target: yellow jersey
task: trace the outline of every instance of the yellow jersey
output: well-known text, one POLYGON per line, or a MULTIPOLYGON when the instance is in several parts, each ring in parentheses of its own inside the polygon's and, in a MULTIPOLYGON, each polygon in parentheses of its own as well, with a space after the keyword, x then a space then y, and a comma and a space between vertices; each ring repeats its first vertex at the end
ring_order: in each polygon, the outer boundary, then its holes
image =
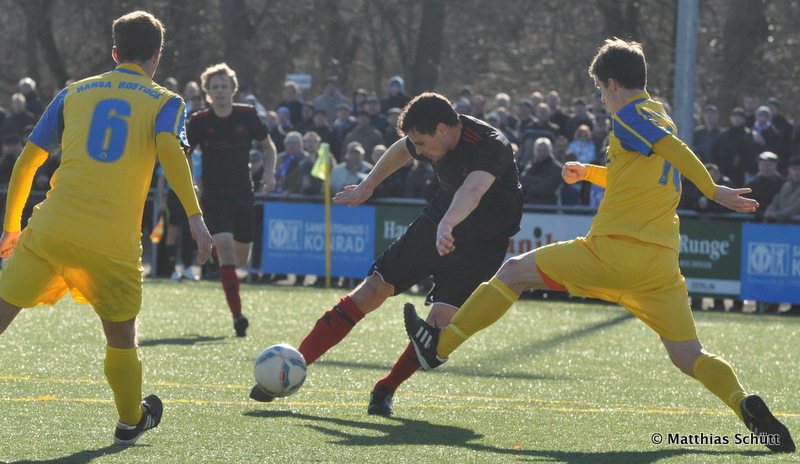
POLYGON ((154 83, 138 65, 123 63, 112 71, 76 82, 61 91, 49 106, 29 137, 30 141, 50 153, 62 148, 61 164, 51 179, 51 188, 45 200, 35 208, 27 227, 42 233, 57 235, 69 242, 124 259, 139 259, 141 255, 141 219, 156 161, 156 135, 161 132, 173 133, 187 148, 184 103, 180 96, 154 83))
POLYGON ((613 115, 612 127, 606 158, 606 190, 592 224, 590 235, 628 237, 640 242, 651 243, 679 251, 679 219, 676 213, 681 191, 680 173, 670 163, 653 151, 653 145, 664 136, 677 135, 676 126, 666 112, 662 104, 651 99, 646 92, 635 96, 613 115))

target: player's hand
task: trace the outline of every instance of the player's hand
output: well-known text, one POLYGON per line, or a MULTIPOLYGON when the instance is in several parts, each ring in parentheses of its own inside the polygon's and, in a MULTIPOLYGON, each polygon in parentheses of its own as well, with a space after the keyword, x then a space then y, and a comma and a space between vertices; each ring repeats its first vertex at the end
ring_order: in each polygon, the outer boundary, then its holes
POLYGON ((336 204, 346 204, 351 208, 356 207, 371 197, 373 193, 373 189, 369 187, 364 183, 356 185, 351 185, 345 186, 343 191, 339 192, 334 196, 333 201, 336 204))
POLYGON ((740 188, 734 189, 724 186, 718 186, 714 194, 713 200, 718 203, 734 211, 742 213, 752 213, 761 205, 754 199, 743 197, 741 195, 753 192, 750 188, 740 188))
POLYGON ((21 231, 12 232, 4 231, 0 239, 0 258, 8 258, 16 245, 21 231))
POLYGON ((437 228, 436 239, 436 247, 439 254, 443 256, 455 250, 454 240, 452 234, 452 226, 446 223, 440 222, 437 228))
POLYGON ((197 262, 202 265, 207 261, 211 253, 212 245, 212 239, 204 221, 202 214, 194 214, 188 218, 188 220, 192 236, 197 243, 198 251, 197 262))
POLYGON ((585 165, 579 162, 574 161, 566 162, 562 168, 562 177, 567 184, 573 184, 580 181, 584 180, 588 169, 585 165))
POLYGON ((261 179, 262 185, 262 190, 266 192, 271 192, 275 190, 276 186, 276 182, 275 178, 274 173, 269 172, 265 172, 261 179))

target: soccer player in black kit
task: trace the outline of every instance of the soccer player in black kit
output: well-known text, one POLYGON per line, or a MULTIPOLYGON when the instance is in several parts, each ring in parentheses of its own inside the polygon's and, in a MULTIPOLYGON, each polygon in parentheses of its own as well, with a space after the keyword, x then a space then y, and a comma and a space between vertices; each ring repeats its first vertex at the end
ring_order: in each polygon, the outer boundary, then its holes
POLYGON ((188 141, 192 148, 189 153, 198 145, 202 154, 202 173, 197 181, 201 200, 220 266, 220 278, 233 319, 233 325, 237 336, 244 337, 249 323, 248 319, 243 315, 236 267, 244 266, 248 261, 254 236, 254 196, 250 168, 250 152, 253 140, 260 142, 263 150, 264 166, 263 187, 266 192, 275 189, 275 147, 269 135, 269 129, 261 122, 253 105, 235 104, 232 99, 237 89, 236 73, 225 64, 221 63, 208 68, 201 74, 201 85, 210 104, 209 108, 193 113, 187 125, 188 141))
MULTIPOLYGON (((456 113, 451 103, 443 96, 433 93, 423 93, 409 102, 398 120, 398 131, 403 137, 391 146, 361 183, 336 194, 333 202, 355 207, 370 198, 376 186, 412 158, 431 162, 440 184, 435 196, 424 208, 422 213, 409 227, 373 264, 368 277, 322 316, 298 348, 309 365, 344 338, 364 316, 378 308, 389 297, 403 292, 429 276, 433 276, 434 285, 427 297, 426 304, 433 305, 426 321, 437 326, 446 326, 453 315, 477 286, 496 272, 504 260, 511 236, 518 232, 522 211, 522 195, 512 146, 502 133, 480 120, 456 113)), ((378 381, 372 391, 368 410, 370 414, 393 415, 392 401, 395 390, 420 367, 413 348, 410 343, 386 377, 378 381)), ((255 385, 249 394, 254 400, 267 402, 274 399, 255 385)))

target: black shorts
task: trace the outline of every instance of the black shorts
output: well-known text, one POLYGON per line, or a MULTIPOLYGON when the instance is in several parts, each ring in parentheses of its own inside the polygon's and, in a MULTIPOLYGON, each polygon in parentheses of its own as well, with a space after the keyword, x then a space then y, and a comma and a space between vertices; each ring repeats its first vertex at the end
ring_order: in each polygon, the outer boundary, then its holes
POLYGON ((473 243, 455 243, 456 250, 444 256, 440 256, 435 246, 436 224, 426 217, 420 217, 409 226, 406 232, 379 256, 373 264, 369 274, 378 273, 386 283, 394 285, 394 295, 404 292, 428 276, 433 276, 434 285, 426 299, 426 304, 442 303, 459 308, 481 283, 489 280, 497 271, 505 259, 509 243, 509 238, 486 240, 473 243))
POLYGON ((174 191, 170 189, 167 193, 167 212, 168 224, 175 226, 183 227, 187 225, 187 217, 183 206, 174 191))
POLYGON ((252 193, 246 194, 234 194, 213 193, 203 196, 201 202, 205 221, 211 235, 222 233, 232 233, 235 241, 242 243, 252 243, 254 238, 254 197, 252 193))

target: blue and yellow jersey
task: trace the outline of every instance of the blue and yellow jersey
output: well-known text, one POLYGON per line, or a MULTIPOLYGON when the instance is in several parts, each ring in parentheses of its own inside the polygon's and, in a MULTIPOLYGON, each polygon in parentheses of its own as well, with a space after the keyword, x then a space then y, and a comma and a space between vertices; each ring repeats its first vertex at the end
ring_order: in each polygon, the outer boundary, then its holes
POLYGON ((141 226, 142 214, 156 160, 156 135, 161 132, 173 133, 186 147, 184 103, 180 97, 155 83, 137 65, 122 63, 113 71, 79 81, 62 90, 49 106, 30 136, 30 141, 49 152, 62 147, 61 165, 51 180, 52 188, 43 202, 36 207, 28 227, 42 233, 58 235, 76 244, 125 259, 138 259, 141 255, 141 226))
POLYGON ((592 225, 591 234, 609 236, 625 236, 641 242, 655 244, 679 250, 679 221, 676 211, 681 191, 680 174, 670 163, 653 151, 654 144, 660 139, 671 134, 677 135, 676 127, 660 103, 652 100, 645 92, 632 98, 613 116, 612 127, 606 159, 606 190, 592 225))

